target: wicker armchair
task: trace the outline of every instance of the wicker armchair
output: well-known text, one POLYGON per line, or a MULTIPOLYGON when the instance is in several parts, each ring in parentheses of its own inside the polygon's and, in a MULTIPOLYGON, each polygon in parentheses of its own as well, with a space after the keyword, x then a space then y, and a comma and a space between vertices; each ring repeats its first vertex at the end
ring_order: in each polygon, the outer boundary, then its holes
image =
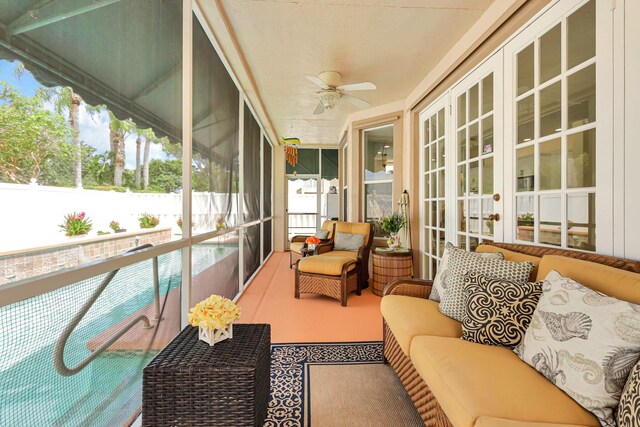
MULTIPOLYGON (((311 235, 296 235, 291 238, 289 247, 290 263, 290 268, 292 268, 296 261, 302 258, 302 249, 307 249, 306 239, 311 235)), ((335 227, 336 221, 327 220, 321 225, 321 230, 328 231, 327 239, 321 239, 321 243, 316 246, 316 254, 321 253, 320 250, 323 246, 325 247, 324 251, 327 251, 326 246, 332 243, 335 231, 335 227)))
POLYGON ((299 298, 301 293, 308 293, 321 294, 341 301, 342 306, 347 306, 347 295, 355 291, 357 295, 361 295, 361 291, 368 278, 368 257, 373 241, 373 234, 371 224, 365 223, 355 223, 337 222, 335 226, 335 233, 358 234, 365 234, 364 243, 357 252, 341 250, 335 250, 335 241, 317 247, 317 256, 310 257, 299 260, 296 264, 295 287, 295 298, 299 298))

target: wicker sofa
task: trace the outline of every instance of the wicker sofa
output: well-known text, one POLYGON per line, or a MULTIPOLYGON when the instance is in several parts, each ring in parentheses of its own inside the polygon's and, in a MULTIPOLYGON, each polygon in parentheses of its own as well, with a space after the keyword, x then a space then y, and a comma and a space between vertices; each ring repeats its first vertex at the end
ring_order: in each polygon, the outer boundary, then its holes
MULTIPOLYGON (((521 360, 510 349, 476 344, 460 339, 462 332, 460 323, 440 313, 436 302, 427 299, 431 289, 431 281, 402 279, 387 284, 381 304, 384 333, 384 359, 396 372, 425 422, 425 426, 504 427, 600 426, 598 420, 566 394, 521 360)), ((537 264, 531 279, 542 280, 552 269, 602 293, 631 302, 640 303, 640 262, 581 252, 532 246, 491 243, 479 246, 477 252, 502 252, 508 261, 530 261, 537 264)))

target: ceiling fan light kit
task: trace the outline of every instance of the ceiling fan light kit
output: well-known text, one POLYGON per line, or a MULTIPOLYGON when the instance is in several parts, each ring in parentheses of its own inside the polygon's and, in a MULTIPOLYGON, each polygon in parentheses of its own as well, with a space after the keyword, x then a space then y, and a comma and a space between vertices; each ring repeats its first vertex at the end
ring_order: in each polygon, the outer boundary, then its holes
POLYGON ((335 107, 342 97, 359 108, 366 108, 371 105, 366 101, 345 93, 348 91, 355 91, 376 90, 376 85, 370 82, 363 82, 344 85, 340 85, 341 79, 341 73, 333 71, 324 71, 317 76, 308 76, 306 78, 321 88, 318 93, 320 100, 313 114, 322 114, 324 111, 335 108, 335 107))

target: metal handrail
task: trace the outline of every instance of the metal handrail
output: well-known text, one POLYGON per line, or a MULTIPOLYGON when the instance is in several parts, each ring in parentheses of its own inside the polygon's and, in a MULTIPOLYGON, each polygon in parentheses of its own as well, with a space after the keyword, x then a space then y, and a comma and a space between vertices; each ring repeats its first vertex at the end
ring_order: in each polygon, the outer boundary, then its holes
MULTIPOLYGON (((108 340, 91 352, 88 356, 73 367, 67 367, 64 361, 64 350, 69 337, 102 293, 120 270, 119 268, 108 273, 99 286, 65 328, 57 341, 54 353, 54 365, 57 372, 63 376, 71 376, 76 374, 86 367, 86 366, 140 321, 144 322, 144 328, 152 328, 148 317, 144 315, 140 315, 128 323, 108 340)), ((155 312, 156 321, 162 320, 160 314, 158 260, 157 256, 153 258, 153 269, 155 312)), ((152 247, 152 244, 146 244, 130 249, 124 253, 129 253, 152 247)))

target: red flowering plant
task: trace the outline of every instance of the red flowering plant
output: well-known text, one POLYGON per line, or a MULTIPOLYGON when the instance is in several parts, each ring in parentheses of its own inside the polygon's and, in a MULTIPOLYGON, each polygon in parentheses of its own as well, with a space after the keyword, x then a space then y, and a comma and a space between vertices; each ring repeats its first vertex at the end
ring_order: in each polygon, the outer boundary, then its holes
POLYGON ((147 228, 152 228, 156 227, 159 223, 160 221, 157 217, 150 214, 144 213, 139 217, 139 226, 144 229, 147 228))
POLYGON ((64 218, 64 222, 58 226, 64 231, 66 236, 87 235, 92 228, 92 224, 90 219, 86 215, 84 211, 79 213, 73 212, 74 213, 67 214, 64 218))
POLYGON ((321 241, 318 237, 314 236, 310 236, 304 241, 308 244, 306 245, 316 245, 320 243, 321 243, 321 241))

